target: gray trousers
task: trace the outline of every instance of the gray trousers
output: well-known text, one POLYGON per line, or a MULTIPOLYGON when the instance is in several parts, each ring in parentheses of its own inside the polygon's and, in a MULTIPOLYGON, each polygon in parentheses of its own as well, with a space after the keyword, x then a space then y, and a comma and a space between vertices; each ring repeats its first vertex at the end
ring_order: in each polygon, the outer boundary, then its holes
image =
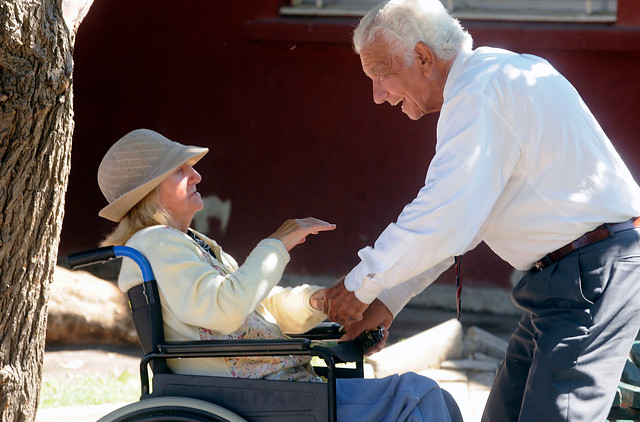
POLYGON ((525 312, 510 340, 504 362, 499 370, 484 411, 482 422, 548 422, 563 421, 580 422, 605 420, 611 408, 618 383, 631 346, 640 328, 640 229, 629 229, 605 240, 580 248, 542 271, 529 270, 511 293, 513 302, 525 312))

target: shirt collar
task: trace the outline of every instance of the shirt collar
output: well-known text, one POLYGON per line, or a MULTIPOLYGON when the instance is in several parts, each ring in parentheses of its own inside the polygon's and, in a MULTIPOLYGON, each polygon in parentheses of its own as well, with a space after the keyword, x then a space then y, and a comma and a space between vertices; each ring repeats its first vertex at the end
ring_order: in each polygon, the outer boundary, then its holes
POLYGON ((445 100, 454 85, 456 80, 462 72, 464 67, 464 64, 467 60, 474 52, 470 49, 462 48, 458 51, 449 71, 443 92, 443 97, 445 100))

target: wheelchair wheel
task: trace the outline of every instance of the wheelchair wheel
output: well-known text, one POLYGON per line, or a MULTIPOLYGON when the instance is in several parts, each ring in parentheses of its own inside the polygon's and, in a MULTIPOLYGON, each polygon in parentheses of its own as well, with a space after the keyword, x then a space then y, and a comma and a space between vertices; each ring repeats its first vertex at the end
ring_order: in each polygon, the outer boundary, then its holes
POLYGON ((220 422, 247 422, 236 414, 222 407, 205 401, 181 397, 158 397, 144 400, 119 408, 98 420, 98 422, 139 422, 143 421, 154 422, 203 422, 207 421, 220 422))

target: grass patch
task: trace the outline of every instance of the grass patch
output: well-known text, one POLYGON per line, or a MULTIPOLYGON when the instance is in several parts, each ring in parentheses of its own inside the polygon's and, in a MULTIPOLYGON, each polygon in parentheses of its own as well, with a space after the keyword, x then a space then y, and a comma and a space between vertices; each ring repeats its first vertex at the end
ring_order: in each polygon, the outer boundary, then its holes
POLYGON ((40 406, 42 408, 52 408, 73 406, 92 405, 111 403, 130 402, 138 401, 140 396, 140 380, 138 375, 133 375, 127 371, 118 374, 114 373, 95 375, 68 376, 64 378, 57 378, 45 379, 42 384, 40 406))

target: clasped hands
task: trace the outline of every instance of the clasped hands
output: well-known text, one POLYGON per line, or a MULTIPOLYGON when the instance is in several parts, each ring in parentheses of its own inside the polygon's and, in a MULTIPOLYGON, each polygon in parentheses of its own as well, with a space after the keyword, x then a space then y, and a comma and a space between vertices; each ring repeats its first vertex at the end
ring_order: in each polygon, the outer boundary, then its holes
MULTIPOLYGON (((353 340, 365 331, 382 328, 383 332, 383 339, 376 345, 365 350, 365 354, 369 355, 382 349, 385 345, 389 335, 387 330, 393 321, 393 315, 389 310, 380 300, 376 299, 370 304, 366 304, 358 300, 354 293, 346 289, 343 278, 331 288, 324 289, 314 294, 310 301, 311 306, 317 309, 321 309, 327 315, 329 320, 337 322, 343 326, 344 335, 340 340, 345 341, 353 340)), ((320 232, 334 230, 336 225, 311 217, 300 219, 293 219, 285 221, 278 230, 270 236, 281 241, 287 251, 306 241, 306 236, 320 232)))
POLYGON ((339 340, 346 341, 353 340, 365 331, 379 328, 383 328, 383 339, 376 345, 367 349, 364 354, 369 355, 382 349, 386 344, 389 334, 387 330, 393 321, 393 316, 389 310, 380 300, 376 299, 370 304, 366 304, 357 299, 355 293, 346 289, 343 278, 332 287, 325 290, 323 296, 322 310, 327 315, 329 320, 334 321, 343 326, 344 336, 339 340))

